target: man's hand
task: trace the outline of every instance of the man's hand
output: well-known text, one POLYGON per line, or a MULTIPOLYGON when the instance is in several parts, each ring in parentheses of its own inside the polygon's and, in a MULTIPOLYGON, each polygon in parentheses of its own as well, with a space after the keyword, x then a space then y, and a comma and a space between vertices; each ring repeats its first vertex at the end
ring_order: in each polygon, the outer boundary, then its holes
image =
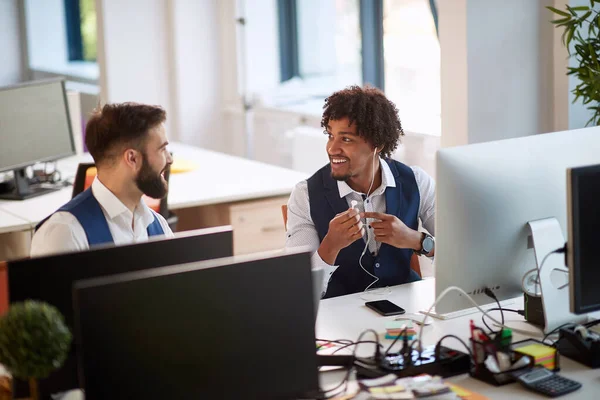
POLYGON ((399 219, 396 216, 382 213, 370 212, 365 212, 360 215, 366 218, 374 219, 380 221, 372 221, 369 225, 373 228, 369 231, 374 233, 376 241, 382 242, 398 248, 406 248, 416 250, 421 250, 421 233, 408 227, 399 219))
POLYGON ((348 246, 363 236, 363 225, 360 219, 359 213, 354 209, 350 209, 342 213, 336 215, 329 223, 329 229, 320 246, 318 252, 322 260, 331 265, 333 265, 338 254, 342 249, 348 246))

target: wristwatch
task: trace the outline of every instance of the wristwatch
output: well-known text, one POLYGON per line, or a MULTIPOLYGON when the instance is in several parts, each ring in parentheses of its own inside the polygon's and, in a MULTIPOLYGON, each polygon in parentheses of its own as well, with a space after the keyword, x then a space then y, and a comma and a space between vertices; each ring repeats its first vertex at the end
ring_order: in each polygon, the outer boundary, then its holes
POLYGON ((430 235, 424 232, 421 232, 422 236, 421 243, 421 249, 419 250, 415 250, 415 254, 416 253, 420 255, 427 255, 432 252, 435 247, 435 239, 430 235))

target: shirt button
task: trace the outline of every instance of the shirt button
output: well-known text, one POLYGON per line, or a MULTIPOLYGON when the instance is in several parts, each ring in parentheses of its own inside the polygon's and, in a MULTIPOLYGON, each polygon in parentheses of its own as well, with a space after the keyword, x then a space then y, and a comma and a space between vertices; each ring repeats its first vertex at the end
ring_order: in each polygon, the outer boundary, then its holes
POLYGON ((380 266, 380 263, 376 263, 375 266, 377 268, 381 267, 380 266))

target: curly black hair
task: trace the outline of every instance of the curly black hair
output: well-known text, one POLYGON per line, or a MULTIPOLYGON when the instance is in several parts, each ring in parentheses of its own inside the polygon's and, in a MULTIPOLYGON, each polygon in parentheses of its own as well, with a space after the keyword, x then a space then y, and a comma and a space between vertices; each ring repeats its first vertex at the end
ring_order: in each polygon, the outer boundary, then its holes
POLYGON ((349 119, 349 124, 356 123, 358 135, 362 137, 376 147, 382 146, 381 157, 390 157, 398 145, 400 138, 404 134, 398 114, 398 110, 394 103, 387 99, 382 91, 374 87, 367 86, 363 88, 354 85, 336 92, 325 99, 324 110, 321 122, 321 127, 326 128, 331 120, 339 120, 346 117, 349 119))

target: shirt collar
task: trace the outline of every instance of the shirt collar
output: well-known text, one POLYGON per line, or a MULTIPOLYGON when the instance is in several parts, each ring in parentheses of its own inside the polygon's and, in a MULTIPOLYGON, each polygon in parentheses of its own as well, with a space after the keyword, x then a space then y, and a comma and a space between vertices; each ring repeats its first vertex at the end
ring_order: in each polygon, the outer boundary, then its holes
MULTIPOLYGON (((122 203, 120 199, 105 186, 96 176, 91 186, 93 194, 111 220, 122 214, 127 213, 131 216, 131 211, 122 203)), ((145 226, 147 227, 154 219, 152 212, 142 199, 140 199, 140 203, 136 209, 136 214, 140 215, 145 226)))
MULTIPOLYGON (((380 157, 379 159, 382 173, 382 183, 380 187, 382 189, 389 187, 396 187, 395 179, 391 170, 387 162, 380 157)), ((344 181, 337 181, 338 186, 338 190, 340 194, 340 198, 344 198, 346 196, 351 193, 355 193, 362 194, 355 191, 344 181)), ((373 192, 371 193, 378 192, 379 188, 373 192)))

